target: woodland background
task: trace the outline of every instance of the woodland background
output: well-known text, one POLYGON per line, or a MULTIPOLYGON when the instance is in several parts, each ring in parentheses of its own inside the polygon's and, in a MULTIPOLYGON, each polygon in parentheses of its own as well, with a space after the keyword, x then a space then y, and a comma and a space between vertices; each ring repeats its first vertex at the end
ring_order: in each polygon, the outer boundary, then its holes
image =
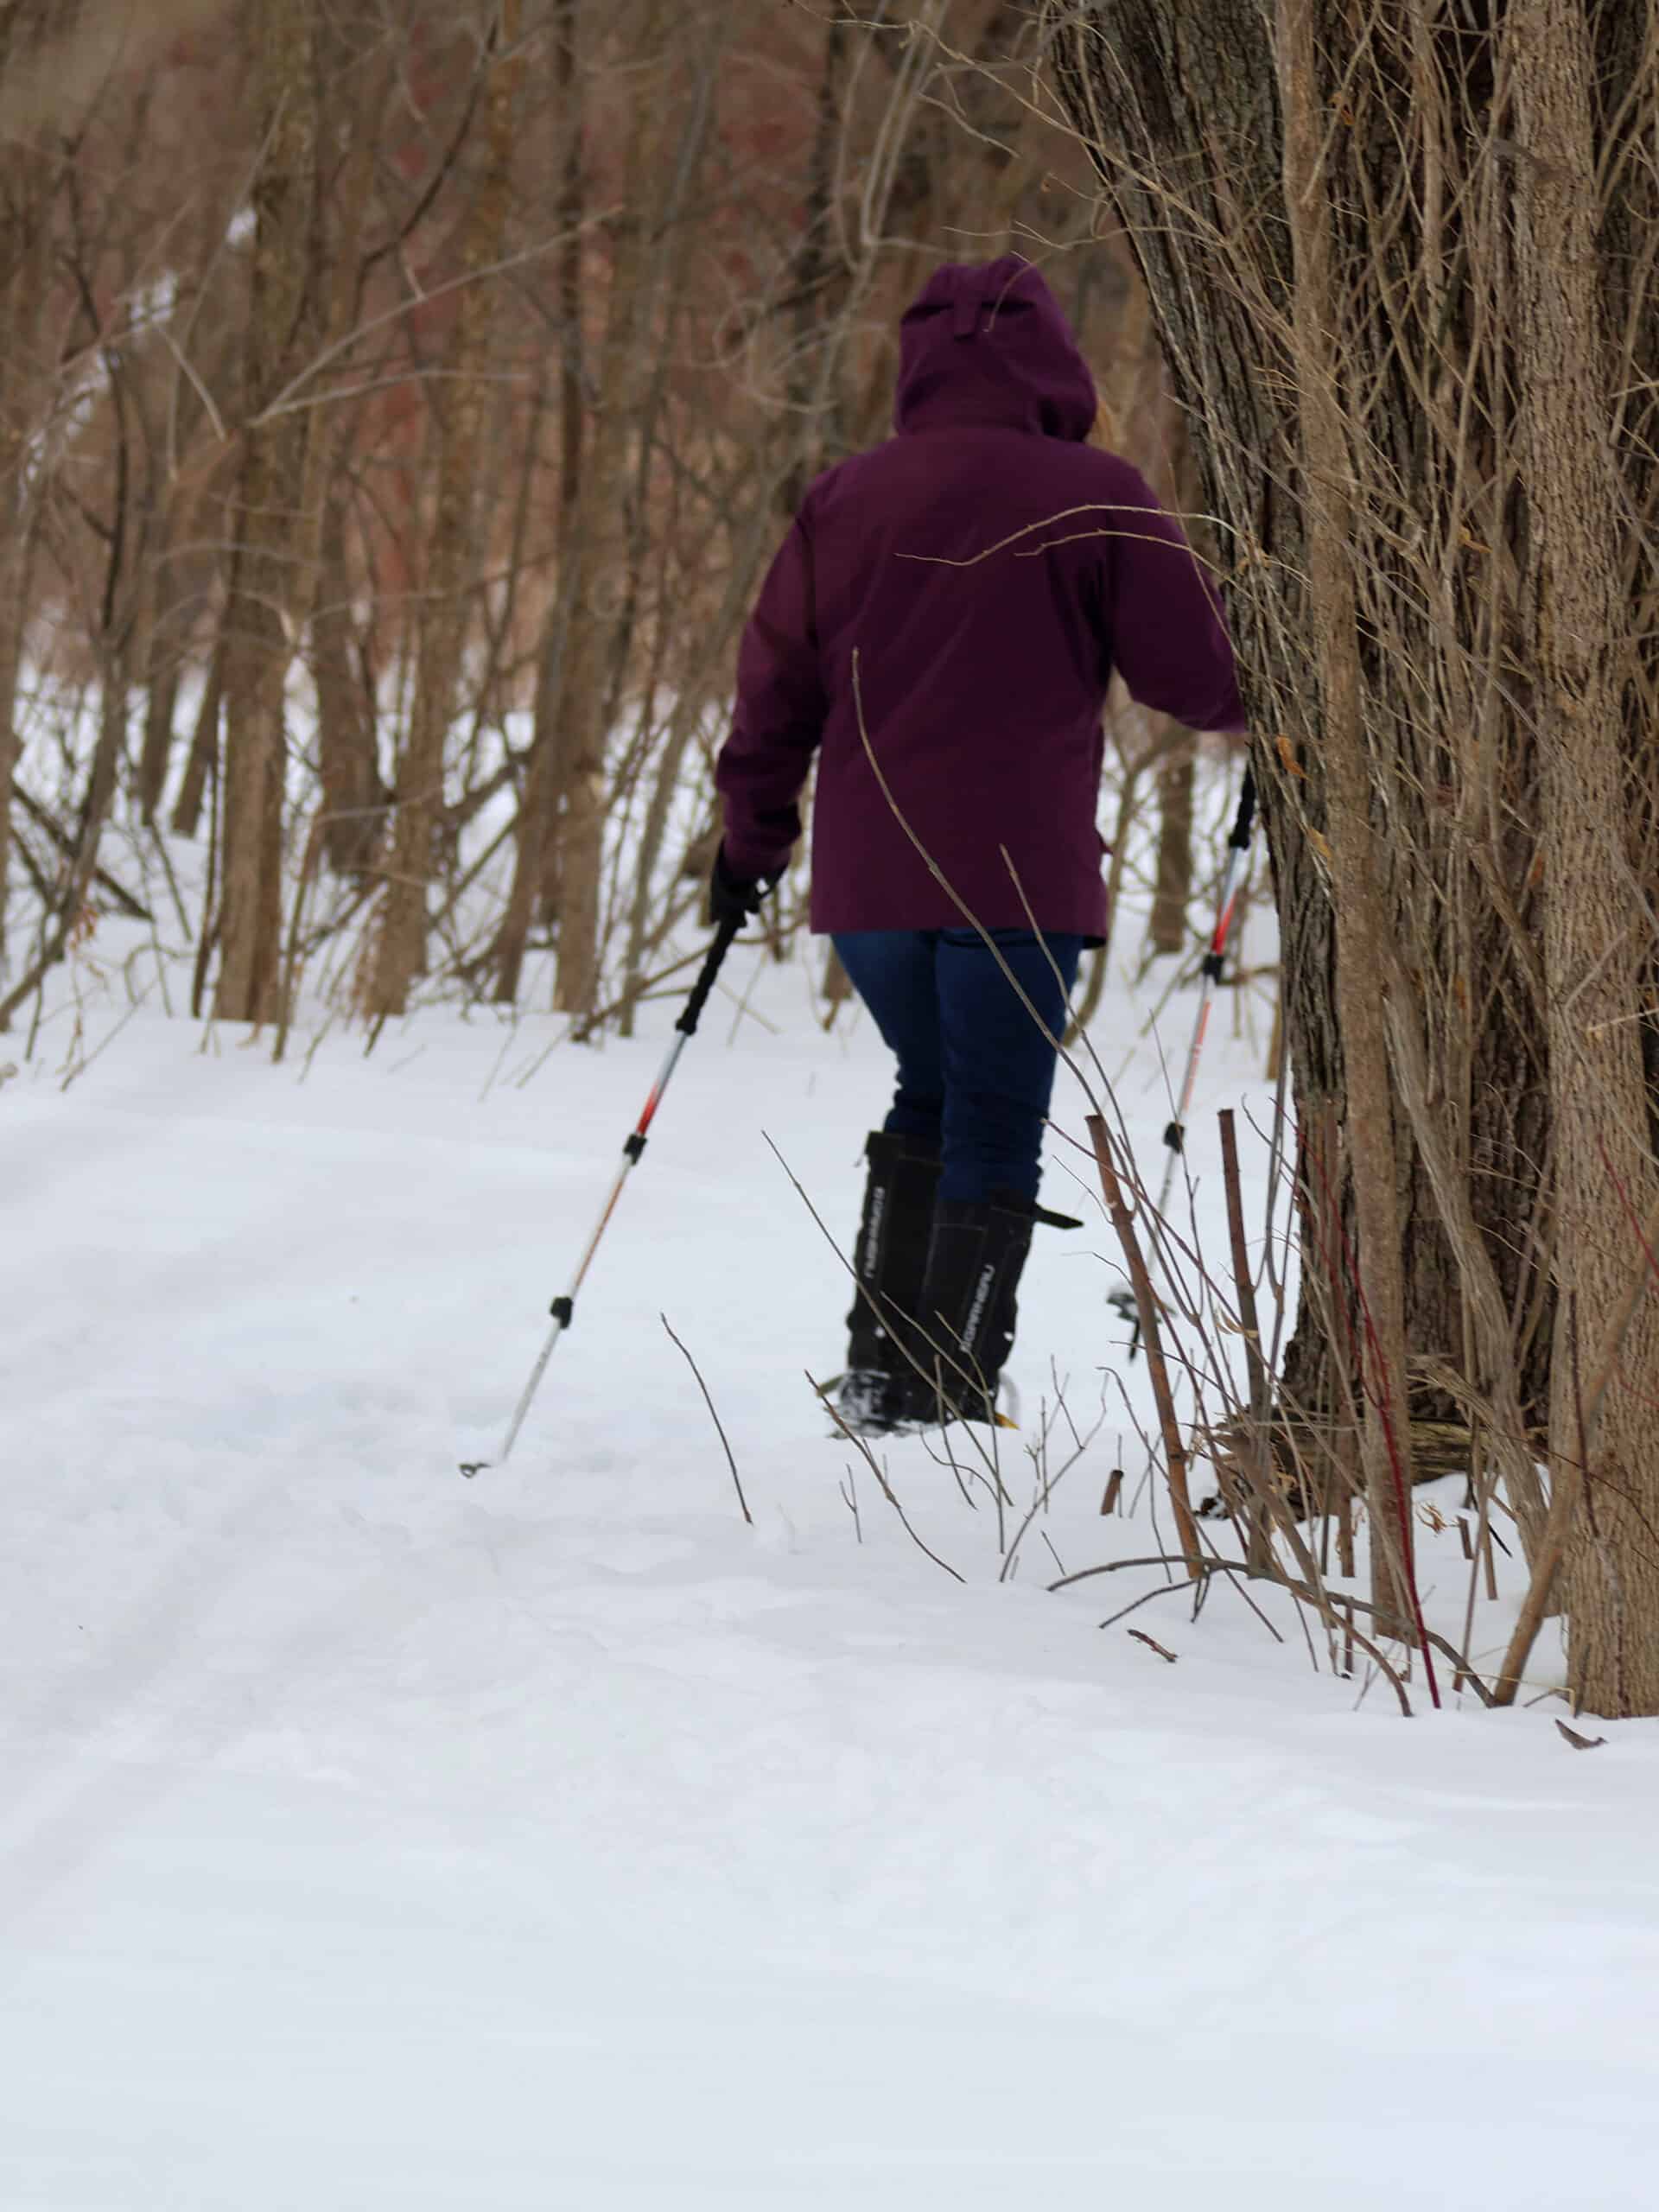
MULTIPOLYGON (((10 508, 0 550, 0 854, 7 868, 4 1016, 17 1019, 50 964, 109 899, 155 902, 164 830, 204 848, 195 894, 170 918, 194 943, 192 1010, 283 1026, 303 976, 372 1022, 433 993, 519 1000, 626 1025, 706 875, 714 819, 709 779, 746 611, 805 480, 887 431, 899 308, 938 257, 982 258, 1017 243, 1046 264, 1100 373, 1110 430, 1175 499, 1185 451, 1128 252, 1099 229, 1082 149, 1027 103, 1031 12, 1003 3, 878 7, 862 22, 766 0, 521 0, 471 8, 410 0, 161 0, 100 11, 22 2, 0 16, 5 128, 0 282, 6 332, 0 469, 10 508)), ((1190 867, 1191 744, 1128 713, 1118 734, 1134 789, 1159 762, 1173 822, 1159 941, 1180 944, 1190 867)), ((781 942, 801 925, 798 887, 770 924, 781 942)))
MULTIPOLYGON (((1366 1516, 1377 1621, 1421 1643, 1409 1492, 1423 1471, 1465 1472, 1482 1534, 1507 1529, 1531 1582, 1495 1695, 1512 1697, 1541 1619, 1565 1611, 1573 1699, 1601 1713, 1659 1713, 1659 16, 1634 0, 896 0, 846 13, 769 0, 239 0, 16 1, 0 15, 0 1021, 34 1032, 49 977, 117 910, 152 931, 138 994, 287 1040, 301 995, 367 1034, 426 1001, 554 1007, 588 1037, 681 979, 715 832, 709 780, 747 605, 807 478, 885 429, 899 308, 938 259, 1029 252, 1070 309, 1105 397, 1098 434, 1141 465, 1216 567, 1239 649, 1280 917, 1286 1079, 1280 1147, 1300 1218, 1300 1303, 1268 1342, 1238 1283, 1231 1347, 1208 1343, 1179 1238, 1152 1223, 1176 1368, 1252 1355, 1227 1433, 1204 1439, 1254 1549, 1317 1584, 1292 1509, 1366 1516)), ((1192 739, 1114 702, 1110 807, 1160 806, 1153 945, 1193 951, 1192 739)), ((803 926, 798 874, 767 917, 779 952, 803 926)))

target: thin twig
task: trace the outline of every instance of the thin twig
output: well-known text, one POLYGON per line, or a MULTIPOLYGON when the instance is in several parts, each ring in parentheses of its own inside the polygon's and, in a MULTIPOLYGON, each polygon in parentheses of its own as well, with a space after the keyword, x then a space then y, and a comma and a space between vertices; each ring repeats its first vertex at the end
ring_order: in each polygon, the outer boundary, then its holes
POLYGON ((823 1387, 809 1372, 805 1375, 810 1387, 846 1439, 861 1452, 887 1502, 892 1507, 908 1535, 925 1556, 958 1583, 965 1583, 966 1578, 932 1551, 911 1523, 883 1469, 867 1441, 850 1428, 823 1387))
POLYGON ((1171 1651, 1146 1632, 1136 1629, 1130 1629, 1126 1631, 1128 1636, 1146 1646, 1170 1664, 1177 1663, 1178 1655, 1171 1651))
POLYGON ((691 1354, 669 1323, 665 1314, 658 1314, 665 1331, 690 1367, 709 1412, 728 1460, 744 1521, 753 1527, 753 1520, 747 1502, 734 1457, 726 1433, 704 1379, 691 1354))
MULTIPOLYGON (((1378 1606, 1344 1592, 1329 1595, 1274 1570, 1255 1570, 1244 1560, 1206 1559, 1197 1561, 1197 1572, 1208 1576, 1221 1573, 1269 1582, 1347 1633, 1348 1623, 1343 1614, 1351 1608, 1378 1618, 1384 1618, 1378 1606)), ((1093 1577, 1136 1568, 1192 1565, 1185 1558, 1166 1554, 1158 1554, 1104 1563, 1075 1572, 1046 1586, 1052 1592, 1093 1577)), ((1482 1703, 1490 1707, 1498 1702, 1466 1660, 1446 1638, 1428 1630, 1429 1642, 1456 1666, 1464 1671, 1482 1703)), ((1354 1636, 1377 1662, 1403 1699, 1403 1686, 1373 1647, 1355 1629, 1354 1636)), ((1148 1594, 1160 1595, 1182 1586, 1170 1583, 1148 1594)), ((1100 1624, 1105 1628, 1124 1616, 1120 1612, 1100 1624)))
POLYGON ((1085 1120, 1095 1150, 1108 1209, 1130 1270, 1151 1379, 1163 1434, 1166 1480, 1179 1539, 1189 1557, 1196 1563, 1201 1549, 1188 1492, 1185 1459, 1159 1331, 1157 1302, 1110 1155, 1110 1142, 1106 1123, 1098 1113, 1091 1113, 1085 1120))

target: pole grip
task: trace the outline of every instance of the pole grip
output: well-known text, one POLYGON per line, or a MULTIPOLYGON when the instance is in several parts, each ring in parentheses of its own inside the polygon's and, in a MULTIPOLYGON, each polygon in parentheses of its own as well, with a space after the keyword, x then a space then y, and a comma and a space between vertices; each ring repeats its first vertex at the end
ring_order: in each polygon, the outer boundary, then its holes
POLYGON ((723 960, 743 925, 741 917, 721 921, 696 982, 674 1027, 687 1038, 694 1034, 723 960))
POLYGON ((1253 765, 1247 764, 1234 824, 1229 841, 1230 846, 1240 852, 1247 849, 1250 842, 1256 802, 1256 792, 1253 765))

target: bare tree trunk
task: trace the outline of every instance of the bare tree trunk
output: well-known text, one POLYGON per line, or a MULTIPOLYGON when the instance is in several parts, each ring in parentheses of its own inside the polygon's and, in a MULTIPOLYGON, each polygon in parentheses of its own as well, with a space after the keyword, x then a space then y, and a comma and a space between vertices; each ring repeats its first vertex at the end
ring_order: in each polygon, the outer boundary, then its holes
POLYGON ((21 752, 16 721, 17 690, 21 670, 23 620, 22 582, 25 564, 17 506, 4 454, 0 454, 0 977, 5 973, 8 946, 6 925, 10 856, 12 836, 12 785, 21 752))
MULTIPOLYGON (((672 276, 667 247, 677 226, 676 184, 688 184, 701 149, 712 60, 707 43, 696 60, 677 139, 664 130, 660 111, 651 130, 644 125, 648 100, 640 97, 628 164, 630 175, 646 177, 652 143, 662 148, 661 189, 641 195, 617 228, 606 335, 597 365, 602 400, 590 435, 573 536, 573 588, 568 598, 562 584, 556 653, 543 701, 557 719, 554 745, 562 800, 552 870, 558 893, 555 1009, 585 1014, 596 1004, 600 976, 600 912, 607 787, 606 754, 609 718, 621 679, 632 594, 630 555, 634 550, 624 490, 630 448, 642 431, 641 413, 647 388, 646 337, 672 276)), ((657 54, 661 79, 667 83, 677 54, 672 42, 657 54)), ((653 10, 650 32, 660 42, 664 18, 653 10)))
POLYGON ((586 483, 573 536, 572 556, 543 661, 547 679, 538 690, 538 742, 545 736, 560 798, 550 875, 556 902, 557 951, 555 1009, 582 1014, 595 1003, 600 969, 600 901, 607 798, 606 705, 611 688, 626 579, 626 531, 620 499, 632 424, 629 401, 644 303, 632 255, 620 245, 613 279, 611 324, 598 360, 607 398, 586 454, 586 483))
MULTIPOLYGON (((565 143, 558 205, 563 234, 558 283, 561 352, 560 399, 559 572, 561 601, 577 561, 577 520, 582 491, 587 408, 582 323, 583 220, 586 200, 584 159, 584 97, 578 54, 578 0, 556 0, 554 54, 559 126, 565 143)), ((498 1001, 515 1002, 531 924, 538 910, 555 908, 557 824, 562 776, 554 689, 563 617, 556 600, 538 652, 532 739, 518 822, 513 877, 493 953, 498 1001)))
POLYGON ((282 834, 285 767, 284 690, 289 661, 302 492, 317 411, 309 406, 262 420, 263 411, 306 359, 321 322, 316 287, 318 64, 316 0, 252 0, 249 24, 264 158, 251 188, 256 225, 245 373, 247 416, 240 483, 232 508, 233 547, 224 615, 222 683, 226 741, 223 809, 223 885, 215 1010, 220 1019, 262 1023, 276 1016, 280 976, 282 834))
POLYGON ((839 372, 846 343, 839 311, 845 299, 849 272, 833 250, 832 219, 836 155, 844 128, 842 104, 848 44, 848 25, 833 16, 825 26, 812 157, 801 215, 800 236, 790 276, 793 355, 785 389, 794 456, 779 481, 779 501, 784 512, 792 518, 811 479, 823 468, 830 452, 840 445, 844 403, 839 372))
POLYGON ((152 825, 159 810, 173 754, 175 721, 181 668, 181 640, 172 632, 166 619, 159 617, 151 622, 148 642, 143 734, 137 775, 137 794, 143 820, 152 825))
MULTIPOLYGON (((0 315, 3 316, 0 384, 0 976, 6 971, 9 872, 12 837, 12 783, 21 751, 16 717, 28 610, 29 552, 35 502, 27 486, 25 471, 33 406, 42 396, 45 380, 26 351, 34 343, 48 276, 46 259, 51 244, 44 216, 45 189, 29 138, 35 118, 18 115, 11 122, 26 143, 0 149, 7 166, 0 181, 0 315)), ((43 0, 23 0, 0 16, 0 83, 8 82, 17 58, 34 60, 30 49, 42 36, 48 13, 43 0)))
POLYGON ((146 614, 142 651, 146 708, 135 792, 145 823, 153 826, 162 809, 175 751, 178 704, 193 639, 213 579, 214 562, 192 544, 204 537, 201 516, 209 470, 199 461, 181 468, 175 459, 185 429, 200 427, 206 414, 187 375, 178 372, 168 397, 171 416, 164 448, 169 475, 154 492, 153 543, 146 564, 146 614))
MULTIPOLYGON (((365 874, 383 850, 390 797, 378 766, 375 698, 362 671, 349 543, 358 413, 349 406, 327 410, 312 444, 306 504, 308 537, 315 536, 308 631, 317 715, 321 849, 337 874, 365 874)), ((327 139, 340 156, 333 181, 334 226, 326 283, 327 305, 323 344, 330 357, 344 349, 362 312, 366 268, 365 245, 372 206, 375 170, 397 65, 391 53, 365 56, 352 34, 358 27, 342 16, 324 25, 323 65, 331 79, 365 84, 356 101, 336 95, 328 105, 327 139)))
POLYGON ((1285 125, 1285 194, 1294 251, 1293 303, 1306 502, 1310 610, 1324 701, 1328 839, 1342 894, 1336 902, 1336 999, 1348 1081, 1346 1101, 1357 1235, 1354 1268, 1361 1310, 1360 1369, 1367 1390, 1361 1438, 1367 1505, 1372 1534, 1373 1605, 1401 1630, 1412 1602, 1412 1524, 1407 1496, 1411 1456, 1406 1390, 1405 1277, 1401 1258, 1395 1140, 1388 1042, 1377 983, 1390 933, 1374 830, 1372 779, 1363 719, 1352 518, 1347 488, 1351 478, 1332 343, 1338 321, 1323 146, 1329 123, 1318 92, 1319 75, 1313 0, 1278 0, 1279 69, 1285 125))
POLYGON ((1187 939, 1187 909, 1191 896, 1193 866, 1192 849, 1196 741, 1190 734, 1178 744, 1158 772, 1159 829, 1149 938, 1153 952, 1173 956, 1184 950, 1187 939))
POLYGON ((1583 8, 1567 0, 1516 0, 1510 16, 1511 80, 1518 137, 1527 152, 1518 179, 1516 239, 1529 359, 1522 395, 1535 558, 1546 967, 1556 1147, 1555 1276, 1560 1288, 1549 1441, 1555 1480, 1582 1484, 1567 1563, 1571 1688, 1578 1707, 1611 1716, 1659 1713, 1659 1452, 1653 1417, 1659 1398, 1659 1296, 1647 1295, 1618 1342, 1618 1379, 1592 1402, 1631 1280, 1645 1265, 1638 1230, 1658 1199, 1641 1036, 1651 921, 1630 848, 1631 810, 1623 734, 1630 675, 1629 603, 1622 550, 1626 523, 1605 413, 1611 374, 1596 254, 1597 168, 1590 89, 1594 66, 1583 8))
POLYGON ((425 969, 426 899, 442 812, 446 742, 454 707, 472 601, 468 587, 477 570, 472 533, 487 391, 481 372, 493 314, 493 296, 481 273, 499 257, 509 207, 515 96, 518 77, 518 0, 500 0, 491 40, 494 51, 486 91, 485 151, 461 251, 461 273, 467 277, 448 374, 435 387, 431 416, 438 457, 438 482, 416 640, 415 690, 397 785, 397 803, 389 875, 367 1006, 374 1015, 403 1013, 413 979, 425 969))
MULTIPOLYGON (((1226 525, 1217 552, 1256 733, 1254 756, 1274 874, 1296 1123, 1311 1132, 1362 1090, 1337 1013, 1337 912, 1357 887, 1333 853, 1328 789, 1332 647, 1346 622, 1316 612, 1330 578, 1309 544, 1309 503, 1339 493, 1359 458, 1366 475, 1337 533, 1356 598, 1350 631, 1371 773, 1381 927, 1401 949, 1435 1086, 1414 1121, 1390 1058, 1388 1112, 1398 1158, 1394 1201, 1414 1418, 1449 1418, 1492 1397, 1495 1363, 1516 1368, 1522 1418, 1540 1423, 1548 1392, 1550 1293, 1533 1229, 1547 1173, 1548 1116, 1539 977, 1531 954, 1530 738, 1509 677, 1519 618, 1512 538, 1516 463, 1505 435, 1511 386, 1497 272, 1479 255, 1460 260, 1465 232, 1485 224, 1497 165, 1480 156, 1492 94, 1483 57, 1450 25, 1413 44, 1419 18, 1368 16, 1363 39, 1335 0, 1307 0, 1309 35, 1318 54, 1334 327, 1315 332, 1295 320, 1273 17, 1252 0, 1090 0, 1050 11, 1051 48, 1063 97, 1134 243, 1204 473, 1205 508, 1226 525), (1311 341, 1324 347, 1344 448, 1334 485, 1303 452, 1293 405, 1311 341), (1424 1149, 1424 1132, 1447 1132, 1471 1215, 1448 1228, 1424 1149), (1491 1274, 1503 1341, 1471 1344, 1469 1281, 1491 1274), (1421 169, 1424 194, 1389 198, 1389 182, 1421 169)), ((1302 1302, 1280 1378, 1282 1403, 1329 1437, 1357 1379, 1361 1315, 1344 1249, 1358 1237, 1351 1140, 1337 1147, 1334 1192, 1307 1191, 1302 1302), (1311 1292, 1333 1275, 1343 1292, 1332 1313, 1311 1292)), ((1537 1496, 1512 1499, 1536 1534, 1537 1496)))
POLYGON ((336 486, 326 494, 320 550, 317 595, 310 627, 312 674, 317 698, 319 761, 325 822, 324 846, 329 866, 341 874, 368 869, 381 843, 386 799, 378 765, 373 705, 360 679, 356 660, 352 579, 346 556, 345 497, 336 486))
MULTIPOLYGON (((728 29, 693 22, 670 38, 673 20, 661 7, 649 10, 639 41, 652 54, 654 86, 636 86, 623 171, 639 181, 629 208, 615 221, 604 334, 593 365, 594 393, 580 450, 580 480, 562 533, 560 585, 540 651, 531 767, 512 895, 498 950, 498 996, 515 994, 531 917, 538 905, 557 922, 555 1007, 562 1012, 590 1013, 598 995, 604 834, 609 794, 605 747, 610 718, 620 696, 636 594, 632 562, 644 543, 628 513, 630 476, 635 499, 645 497, 648 455, 631 472, 630 454, 645 435, 654 389, 647 346, 662 304, 673 295, 679 213, 698 168, 711 113, 711 93, 728 29), (673 130, 666 129, 657 86, 680 90, 679 69, 688 30, 699 39, 673 130)), ((579 82, 573 69, 568 86, 568 129, 580 132, 579 82)))
POLYGON ((218 756, 222 720, 224 651, 222 633, 209 662, 192 734, 192 740, 171 823, 175 835, 193 838, 197 835, 207 782, 218 756))

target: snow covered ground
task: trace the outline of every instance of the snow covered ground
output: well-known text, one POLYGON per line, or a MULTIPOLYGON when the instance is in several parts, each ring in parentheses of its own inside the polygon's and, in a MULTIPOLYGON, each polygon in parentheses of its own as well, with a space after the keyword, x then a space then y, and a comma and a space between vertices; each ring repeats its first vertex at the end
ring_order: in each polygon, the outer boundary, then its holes
MULTIPOLYGON (((1106 1471, 1145 1465, 1121 1400, 1001 1581, 995 1520, 913 1440, 887 1455, 895 1493, 958 1583, 912 1545, 871 1478, 830 1436, 803 1375, 837 1365, 845 1278, 765 1141, 769 1134, 838 1235, 849 1235, 884 1066, 868 1026, 817 1031, 796 969, 761 976, 749 1017, 719 998, 683 1066, 512 1465, 463 1483, 456 1462, 491 1454, 659 1057, 668 1013, 638 1042, 546 1051, 557 1026, 426 1014, 369 1056, 343 1034, 273 1069, 266 1046, 141 1014, 64 1090, 53 1029, 0 1090, 5 1252, 4 1812, 0 1822, 0 2208, 4 2212, 612 2212, 612 2208, 1090 2208, 1653 2207, 1659 2186, 1659 1725, 1587 1726, 1606 1745, 1580 1755, 1557 1733, 1554 1700, 1491 1718, 1466 1699, 1403 1721, 1388 1693, 1317 1670, 1287 1611, 1279 1644, 1225 1586, 1202 1612, 1169 1595, 1103 1632, 1096 1624, 1160 1578, 1116 1574, 1047 1594, 1059 1572, 1160 1549, 1144 1496, 1134 1517, 1099 1517, 1106 1471), (664 1314, 699 1363, 730 1439, 755 1522, 745 1526, 718 1439, 664 1314)), ((1017 1354, 1024 1426, 1004 1448, 1020 1497, 1052 1356, 1081 1421, 1115 1363, 1143 1419, 1144 1364, 1124 1368, 1103 1224, 1039 1239, 1017 1354)), ((1215 1214, 1214 1107, 1264 1107, 1261 1039, 1236 1040, 1216 1025, 1192 1158, 1215 1214)), ((1423 1573, 1438 1622, 1459 1639, 1467 1573, 1453 1532, 1423 1529, 1423 1573)), ((1120 1093, 1151 1169, 1167 1109, 1148 1046, 1120 1093)), ((1115 1072, 1136 1017, 1115 992, 1095 1033, 1115 1072)), ((1501 1649, 1514 1600, 1478 1610, 1477 1649, 1501 1649)), ((1166 1021, 1166 1050, 1184 1050, 1190 998, 1166 1021)))

